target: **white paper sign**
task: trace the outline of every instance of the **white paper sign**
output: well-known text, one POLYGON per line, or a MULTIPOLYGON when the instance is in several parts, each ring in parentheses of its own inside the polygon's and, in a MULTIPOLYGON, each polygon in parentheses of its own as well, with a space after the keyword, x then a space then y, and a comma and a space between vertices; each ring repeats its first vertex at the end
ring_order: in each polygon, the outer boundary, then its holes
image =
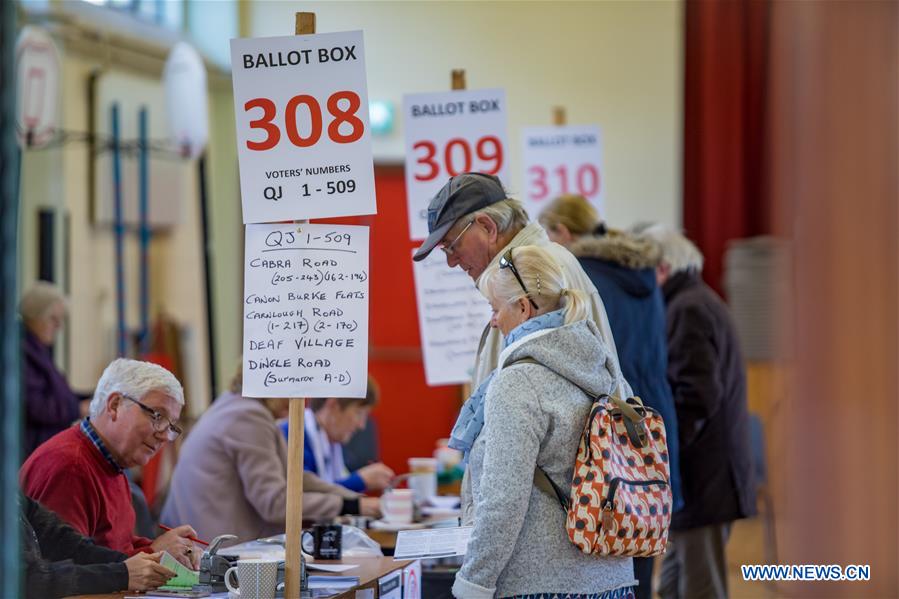
POLYGON ((475 286, 473 280, 461 268, 448 268, 443 252, 436 249, 425 260, 413 263, 419 321, 425 366, 425 375, 428 386, 457 384, 470 382, 480 336, 491 317, 491 308, 488 302, 475 286))
POLYGON ((523 146, 523 182, 521 198, 531 219, 535 221, 547 204, 560 195, 578 194, 583 196, 603 214, 602 153, 601 134, 598 126, 530 127, 522 130, 523 146))
POLYGON ((58 126, 59 67, 60 63, 58 50, 52 39, 46 31, 34 26, 28 25, 23 27, 17 39, 15 52, 16 92, 16 128, 19 144, 23 147, 39 147, 52 140, 58 126))
POLYGON ((421 561, 417 560, 403 569, 403 599, 422 599, 421 590, 421 580, 422 574, 421 561))
POLYGON ((406 157, 405 171, 410 225, 410 236, 414 241, 428 237, 427 210, 429 202, 450 177, 465 172, 481 172, 498 176, 504 183, 508 181, 507 124, 505 91, 500 89, 406 95, 403 99, 406 157))
POLYGON ((258 224, 246 226, 244 305, 243 394, 250 397, 365 397, 367 382, 369 270, 369 231, 368 227, 315 224, 258 224))
POLYGON ((231 39, 231 52, 237 140, 244 223, 252 223, 376 213, 363 38, 361 31, 311 35, 231 39))
POLYGON ((402 588, 403 575, 402 571, 394 571, 378 579, 378 599, 403 599, 403 586, 402 588))
POLYGON ((398 531, 394 553, 394 560, 446 557, 457 555, 465 555, 469 539, 473 530, 473 526, 460 527, 398 531))

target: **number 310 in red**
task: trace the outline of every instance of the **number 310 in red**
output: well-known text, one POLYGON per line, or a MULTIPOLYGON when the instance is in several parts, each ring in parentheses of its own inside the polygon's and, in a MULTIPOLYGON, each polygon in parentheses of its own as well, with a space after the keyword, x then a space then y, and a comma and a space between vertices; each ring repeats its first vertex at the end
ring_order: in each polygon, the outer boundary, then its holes
MULTIPOLYGON (((286 105, 284 119, 284 131, 292 144, 300 148, 314 146, 319 140, 323 132, 323 117, 321 107, 317 99, 311 95, 301 94, 291 98, 286 105), (297 111, 302 104, 309 112, 310 131, 305 137, 300 133, 297 121, 297 111)), ((361 102, 359 95, 351 91, 337 91, 327 99, 327 110, 333 118, 327 129, 329 139, 336 143, 343 144, 355 142, 361 138, 364 132, 364 123, 356 114, 360 108, 361 102), (339 127, 343 123, 348 123, 352 130, 347 134, 342 134, 339 127), (344 110, 339 105, 340 100, 348 101, 348 107, 344 110)), ((246 141, 247 148, 256 151, 262 151, 274 148, 281 139, 281 129, 272 122, 278 112, 273 101, 266 98, 255 98, 246 102, 244 108, 248 112, 255 108, 261 108, 263 112, 261 117, 249 122, 250 129, 260 129, 266 133, 266 137, 261 141, 246 141)))

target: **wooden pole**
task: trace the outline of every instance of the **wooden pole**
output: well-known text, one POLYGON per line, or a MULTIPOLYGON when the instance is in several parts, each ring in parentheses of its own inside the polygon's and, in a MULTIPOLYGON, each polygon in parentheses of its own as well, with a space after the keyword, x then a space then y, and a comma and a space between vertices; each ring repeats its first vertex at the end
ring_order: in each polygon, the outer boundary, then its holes
MULTIPOLYGON (((301 595, 301 551, 303 488, 304 414, 305 402, 301 399, 292 399, 289 404, 288 431, 288 449, 285 560, 285 599, 299 599, 301 595)), ((299 12, 295 16, 295 35, 310 35, 315 33, 315 13, 299 12)))
POLYGON ((455 69, 451 71, 451 89, 455 91, 456 90, 465 90, 466 88, 465 69, 455 69))
POLYGON ((553 109, 553 124, 556 126, 566 126, 566 109, 562 106, 554 106, 553 109))

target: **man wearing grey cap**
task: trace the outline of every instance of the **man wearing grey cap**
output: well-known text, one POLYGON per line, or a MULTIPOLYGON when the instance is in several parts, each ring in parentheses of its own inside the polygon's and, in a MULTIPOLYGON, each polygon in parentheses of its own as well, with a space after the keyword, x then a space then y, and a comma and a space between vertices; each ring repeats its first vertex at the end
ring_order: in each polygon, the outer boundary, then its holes
MULTIPOLYGON (((546 248, 562 268, 571 287, 585 291, 591 297, 591 316, 598 328, 603 340, 612 350, 617 364, 617 353, 604 306, 596 288, 586 275, 575 257, 564 247, 550 241, 544 229, 537 223, 530 223, 526 212, 519 201, 508 198, 499 179, 495 176, 478 173, 464 173, 451 178, 430 202, 428 209, 429 236, 413 256, 414 261, 423 260, 437 246, 445 253, 448 266, 463 268, 477 285, 483 272, 509 249, 526 245, 536 245, 546 248)), ((488 324, 482 336, 476 359, 473 381, 474 389, 496 368, 503 341, 501 332, 488 324)), ((631 389, 622 376, 620 380, 622 394, 630 394, 631 389)))

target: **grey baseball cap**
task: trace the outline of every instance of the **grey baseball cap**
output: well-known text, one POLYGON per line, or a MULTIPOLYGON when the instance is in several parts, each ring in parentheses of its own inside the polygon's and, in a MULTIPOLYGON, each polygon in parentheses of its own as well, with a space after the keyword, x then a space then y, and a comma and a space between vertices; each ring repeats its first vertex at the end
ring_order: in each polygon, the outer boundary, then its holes
POLYGON ((453 177, 441 188, 431 201, 428 208, 428 226, 430 234, 413 256, 413 260, 420 261, 427 257, 458 219, 507 198, 506 194, 499 179, 495 176, 479 173, 464 173, 453 177))

